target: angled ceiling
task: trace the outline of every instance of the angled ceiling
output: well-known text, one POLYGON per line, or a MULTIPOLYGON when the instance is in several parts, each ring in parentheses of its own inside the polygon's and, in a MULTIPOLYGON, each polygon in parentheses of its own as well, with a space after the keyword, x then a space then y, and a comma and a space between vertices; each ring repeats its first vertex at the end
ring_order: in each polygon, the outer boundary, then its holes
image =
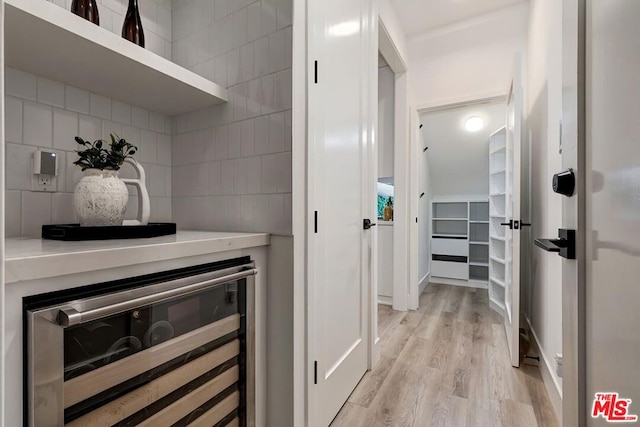
POLYGON ((407 37, 411 37, 427 31, 498 10, 525 1, 523 0, 391 0, 407 37))
POLYGON ((433 196, 442 198, 474 196, 488 197, 489 189, 489 136, 505 124, 506 106, 504 100, 490 103, 472 105, 456 108, 425 113, 420 116, 422 141, 428 148, 428 155, 433 196), (479 131, 471 133, 464 129, 465 121, 473 115, 484 119, 484 127, 479 131))

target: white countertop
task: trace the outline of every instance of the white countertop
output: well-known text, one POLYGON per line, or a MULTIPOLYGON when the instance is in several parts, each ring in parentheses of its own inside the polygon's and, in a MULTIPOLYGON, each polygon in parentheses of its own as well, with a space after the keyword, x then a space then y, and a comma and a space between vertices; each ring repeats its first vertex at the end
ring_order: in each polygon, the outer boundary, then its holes
POLYGON ((28 238, 11 238, 6 240, 5 274, 7 283, 38 279, 153 262, 263 246, 270 245, 270 235, 261 233, 246 233, 179 231, 175 235, 144 239, 69 242, 28 238))

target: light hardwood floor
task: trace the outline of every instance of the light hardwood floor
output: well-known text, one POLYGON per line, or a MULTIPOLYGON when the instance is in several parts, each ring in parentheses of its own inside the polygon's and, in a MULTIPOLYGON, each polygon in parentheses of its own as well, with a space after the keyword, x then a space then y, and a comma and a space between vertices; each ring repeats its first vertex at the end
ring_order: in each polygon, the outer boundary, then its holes
POLYGON ((504 327, 499 316, 489 308, 487 290, 471 288, 430 284, 420 298, 420 310, 406 313, 397 312, 386 306, 379 306, 379 334, 382 345, 381 358, 375 369, 366 374, 332 423, 333 427, 413 426, 492 427, 552 427, 559 426, 537 367, 526 365, 518 369, 512 368, 509 360, 504 327))

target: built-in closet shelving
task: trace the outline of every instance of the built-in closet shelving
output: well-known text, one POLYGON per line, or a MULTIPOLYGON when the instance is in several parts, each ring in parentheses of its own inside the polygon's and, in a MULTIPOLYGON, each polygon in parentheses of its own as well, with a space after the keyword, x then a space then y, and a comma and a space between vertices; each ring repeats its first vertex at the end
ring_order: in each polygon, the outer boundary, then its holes
POLYGON ((21 0, 5 0, 5 65, 79 88, 168 115, 177 115, 222 103, 227 101, 227 90, 220 86, 170 61, 142 48, 47 1, 21 0))
POLYGON ((489 273, 489 203, 485 200, 463 201, 432 201, 431 270, 432 281, 455 284, 468 284, 480 287, 486 287, 489 273))
POLYGON ((506 250, 506 227, 500 224, 507 222, 506 213, 506 128, 502 128, 490 136, 490 196, 489 200, 490 222, 489 227, 490 231, 489 258, 489 296, 491 307, 502 314, 505 309, 505 283, 507 259, 508 254, 506 250))

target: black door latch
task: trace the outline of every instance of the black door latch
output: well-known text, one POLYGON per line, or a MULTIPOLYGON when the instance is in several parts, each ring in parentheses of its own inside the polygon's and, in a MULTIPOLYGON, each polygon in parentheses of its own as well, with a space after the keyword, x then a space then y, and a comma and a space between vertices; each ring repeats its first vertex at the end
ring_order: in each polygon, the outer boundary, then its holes
POLYGON ((558 233, 559 237, 558 239, 535 239, 534 243, 537 246, 548 252, 553 252, 557 253, 562 257, 568 259, 576 259, 576 231, 568 229, 559 229, 558 233))
POLYGON ((371 222, 371 220, 369 219, 364 219, 363 222, 363 228, 364 230, 368 230, 376 226, 376 224, 371 222))

